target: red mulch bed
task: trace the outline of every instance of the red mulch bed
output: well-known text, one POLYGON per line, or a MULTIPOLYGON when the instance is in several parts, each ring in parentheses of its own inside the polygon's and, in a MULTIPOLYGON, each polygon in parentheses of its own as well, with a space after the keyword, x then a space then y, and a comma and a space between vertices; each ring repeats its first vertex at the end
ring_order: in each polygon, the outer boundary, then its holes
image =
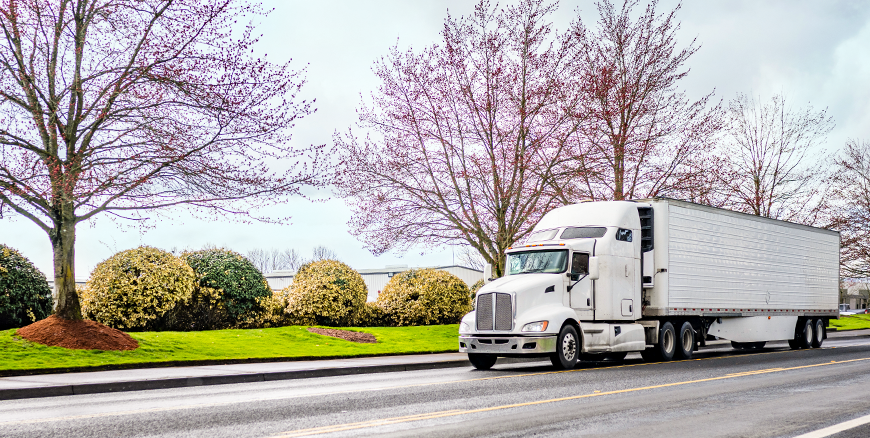
POLYGON ((57 346, 70 349, 107 350, 132 350, 138 348, 138 342, 127 334, 119 330, 111 328, 94 321, 82 320, 78 321, 68 320, 53 315, 17 330, 17 335, 30 341, 49 346, 57 346))
POLYGON ((353 342, 364 343, 376 343, 377 341, 374 335, 366 333, 335 329, 329 329, 310 327, 306 330, 310 332, 321 335, 338 338, 353 342))

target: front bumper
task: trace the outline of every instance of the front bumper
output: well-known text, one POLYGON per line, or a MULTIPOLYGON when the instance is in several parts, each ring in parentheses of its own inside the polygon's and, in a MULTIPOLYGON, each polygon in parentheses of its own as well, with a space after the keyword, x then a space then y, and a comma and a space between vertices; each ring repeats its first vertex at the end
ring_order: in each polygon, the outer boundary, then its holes
POLYGON ((478 335, 459 335, 459 352, 464 353, 475 353, 505 355, 542 354, 552 353, 556 351, 557 335, 525 336, 515 336, 509 337, 478 335))

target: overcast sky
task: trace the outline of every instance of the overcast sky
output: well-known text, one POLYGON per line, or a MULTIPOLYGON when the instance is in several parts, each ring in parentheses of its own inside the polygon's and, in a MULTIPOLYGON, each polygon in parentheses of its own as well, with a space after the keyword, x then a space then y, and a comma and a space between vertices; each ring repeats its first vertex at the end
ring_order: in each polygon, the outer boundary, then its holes
MULTIPOLYGON (((778 1, 698 0, 686 2, 677 16, 682 24, 680 43, 685 46, 696 36, 702 48, 689 62, 691 72, 681 85, 694 98, 715 90, 717 99, 729 100, 738 92, 752 93, 765 99, 777 92, 784 92, 795 105, 829 109, 837 124, 825 143, 830 151, 841 147, 848 138, 870 139, 870 1, 778 1)), ((330 143, 334 132, 354 125, 360 98, 376 88, 378 82, 371 70, 373 61, 398 42, 400 48, 419 48, 437 42, 447 11, 454 16, 469 14, 474 1, 299 1, 277 0, 265 3, 276 10, 258 26, 263 35, 259 49, 275 62, 291 59, 297 68, 308 67, 304 98, 316 100, 317 113, 299 122, 294 132, 294 141, 301 145, 330 143)), ((276 217, 293 216, 290 224, 276 225, 202 221, 181 211, 171 212, 149 229, 139 229, 103 218, 79 225, 76 246, 76 277, 85 279, 96 264, 118 251, 142 245, 198 249, 209 243, 244 253, 253 248, 294 248, 307 257, 314 246, 323 245, 336 251, 341 259, 357 269, 382 267, 389 264, 424 266, 453 264, 452 249, 419 249, 403 255, 392 254, 375 257, 347 231, 351 212, 340 199, 329 199, 329 192, 321 192, 322 203, 297 199, 261 212, 276 217)), ((0 219, 0 241, 21 251, 52 278, 51 249, 46 234, 24 218, 0 219)), ((553 17, 556 28, 563 31, 578 12, 587 25, 592 27, 597 16, 593 1, 562 1, 557 15, 553 17)), ((661 3, 660 11, 670 10, 677 2, 661 3)))

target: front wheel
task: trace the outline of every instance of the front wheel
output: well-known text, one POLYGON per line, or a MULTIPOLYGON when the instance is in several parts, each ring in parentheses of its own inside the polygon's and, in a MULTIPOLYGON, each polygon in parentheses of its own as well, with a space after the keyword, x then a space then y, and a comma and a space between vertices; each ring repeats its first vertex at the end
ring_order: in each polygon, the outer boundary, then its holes
POLYGON ((578 334, 575 328, 570 325, 565 325, 560 331, 557 339, 556 352, 551 355, 551 361, 554 367, 561 369, 573 369, 576 365, 580 354, 581 346, 578 334))
POLYGON ((488 370, 495 364, 497 360, 497 356, 488 354, 470 353, 468 355, 469 360, 474 367, 479 370, 488 370))

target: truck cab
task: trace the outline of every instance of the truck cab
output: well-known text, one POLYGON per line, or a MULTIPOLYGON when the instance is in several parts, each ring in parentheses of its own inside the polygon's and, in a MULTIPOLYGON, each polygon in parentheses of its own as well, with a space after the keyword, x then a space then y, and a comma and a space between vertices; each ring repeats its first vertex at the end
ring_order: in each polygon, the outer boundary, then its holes
POLYGON ((641 216, 638 209, 650 206, 632 202, 618 201, 570 205, 553 211, 544 216, 524 243, 510 248, 507 253, 505 276, 483 286, 475 296, 475 310, 463 318, 460 325, 460 351, 468 353, 472 361, 481 360, 489 361, 498 356, 550 356, 558 367, 572 366, 581 356, 623 358, 627 352, 645 350, 644 328, 634 322, 641 318, 642 250, 642 235, 641 216), (562 351, 569 356, 565 364, 556 360, 562 351))

